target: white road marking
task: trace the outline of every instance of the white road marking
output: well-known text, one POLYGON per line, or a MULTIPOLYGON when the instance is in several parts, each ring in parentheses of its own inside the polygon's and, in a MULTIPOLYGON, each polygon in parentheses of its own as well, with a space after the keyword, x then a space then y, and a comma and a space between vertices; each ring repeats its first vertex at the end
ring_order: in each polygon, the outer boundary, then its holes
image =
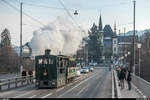
POLYGON ((63 87, 56 90, 56 92, 58 92, 62 90, 63 89, 65 88, 63 87))
POLYGON ((34 95, 30 97, 29 98, 37 97, 36 96, 38 95, 34 95))
POLYGON ((32 91, 27 92, 21 95, 16 96, 13 98, 16 98, 29 94, 35 91, 36 90, 32 90, 32 91))
POLYGON ((71 91, 75 88, 82 84, 83 83, 97 75, 98 73, 82 81, 78 84, 72 88, 62 94, 57 97, 58 98, 59 98, 71 91))
POLYGON ((53 94, 54 93, 50 93, 46 95, 40 98, 45 98, 53 94))
POLYGON ((84 76, 80 77, 79 77, 74 80, 78 80, 82 78, 84 76))
POLYGON ((78 92, 75 97, 78 97, 80 93, 81 93, 90 85, 88 84, 78 92))

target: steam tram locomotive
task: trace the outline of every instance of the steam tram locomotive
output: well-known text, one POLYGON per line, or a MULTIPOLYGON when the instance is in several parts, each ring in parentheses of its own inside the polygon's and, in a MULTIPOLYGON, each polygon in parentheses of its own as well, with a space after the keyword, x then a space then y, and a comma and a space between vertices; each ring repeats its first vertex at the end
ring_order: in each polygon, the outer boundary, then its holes
POLYGON ((73 80, 75 76, 76 68, 77 68, 76 65, 75 60, 74 58, 62 55, 50 55, 50 50, 48 49, 46 50, 45 51, 45 55, 40 55, 35 57, 35 65, 36 63, 35 69, 36 81, 38 84, 38 88, 56 88, 64 85, 73 80))

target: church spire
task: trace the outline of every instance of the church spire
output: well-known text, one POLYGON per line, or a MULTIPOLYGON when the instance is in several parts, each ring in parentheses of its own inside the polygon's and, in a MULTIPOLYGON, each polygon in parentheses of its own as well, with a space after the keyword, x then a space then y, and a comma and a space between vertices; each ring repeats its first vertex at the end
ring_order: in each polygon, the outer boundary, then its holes
POLYGON ((99 27, 98 27, 101 32, 102 30, 102 24, 101 13, 100 14, 99 23, 99 27))
POLYGON ((114 23, 114 34, 116 37, 116 20, 114 23))

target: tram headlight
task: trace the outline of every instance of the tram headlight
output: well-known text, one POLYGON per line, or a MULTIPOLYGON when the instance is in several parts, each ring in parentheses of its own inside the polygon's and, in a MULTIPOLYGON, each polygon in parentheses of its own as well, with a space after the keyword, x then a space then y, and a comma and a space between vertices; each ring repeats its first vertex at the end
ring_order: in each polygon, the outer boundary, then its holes
POLYGON ((46 76, 47 76, 47 72, 44 72, 43 75, 46 76))

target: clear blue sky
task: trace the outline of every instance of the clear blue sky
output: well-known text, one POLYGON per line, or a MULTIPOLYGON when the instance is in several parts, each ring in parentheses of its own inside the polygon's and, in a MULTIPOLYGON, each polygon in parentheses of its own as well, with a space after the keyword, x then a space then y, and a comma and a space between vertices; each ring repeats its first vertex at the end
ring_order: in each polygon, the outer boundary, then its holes
MULTIPOLYGON (((74 18, 85 31, 87 31, 92 25, 94 21, 97 25, 98 24, 100 12, 101 12, 102 16, 103 26, 107 24, 110 24, 113 29, 114 21, 116 20, 118 30, 120 29, 122 33, 125 26, 127 31, 132 30, 133 28, 131 24, 128 24, 133 22, 133 0, 62 0, 62 1, 66 7, 67 7, 74 18), (79 15, 75 16, 73 15, 74 11, 70 9, 79 9, 78 11, 79 15)), ((47 23, 51 22, 56 19, 57 16, 61 16, 66 17, 71 20, 67 14, 63 9, 54 9, 31 6, 27 5, 29 4, 42 5, 50 7, 61 8, 63 8, 62 7, 58 1, 59 0, 4 0, 15 6, 19 9, 19 3, 21 2, 25 3, 23 5, 23 11, 36 19, 37 19, 44 24, 49 24, 47 23)), ((7 5, 0 0, 0 33, 5 27, 10 30, 12 39, 12 43, 16 45, 19 45, 19 41, 20 23, 20 14, 12 8, 7 5)), ((136 28, 137 30, 141 30, 150 28, 150 12, 149 14, 150 6, 150 0, 136 0, 136 28)), ((38 23, 23 15, 23 24, 29 24, 27 25, 23 25, 23 44, 28 41, 30 41, 33 35, 33 31, 39 29, 42 25, 38 23), (28 26, 31 25, 33 26, 28 26)))

